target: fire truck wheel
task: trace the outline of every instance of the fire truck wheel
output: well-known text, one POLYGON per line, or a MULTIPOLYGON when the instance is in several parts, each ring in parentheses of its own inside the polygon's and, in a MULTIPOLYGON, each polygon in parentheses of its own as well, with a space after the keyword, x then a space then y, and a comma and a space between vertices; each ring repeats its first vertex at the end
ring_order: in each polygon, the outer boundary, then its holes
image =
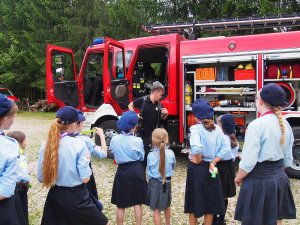
MULTIPOLYGON (((120 133, 120 129, 119 131, 117 124, 117 120, 108 120, 101 123, 96 126, 102 128, 105 135, 105 138, 107 146, 109 147, 112 137, 120 133)), ((101 145, 100 137, 96 134, 95 135, 95 141, 96 145, 101 145)))
POLYGON ((293 132, 295 141, 294 140, 293 153, 293 161, 292 166, 285 169, 285 170, 287 174, 290 178, 295 178, 300 179, 300 127, 292 127, 293 132))

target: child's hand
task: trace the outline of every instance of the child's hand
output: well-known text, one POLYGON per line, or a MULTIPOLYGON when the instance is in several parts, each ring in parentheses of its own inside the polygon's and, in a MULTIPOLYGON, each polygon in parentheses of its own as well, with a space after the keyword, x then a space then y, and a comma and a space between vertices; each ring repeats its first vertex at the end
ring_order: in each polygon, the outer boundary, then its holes
POLYGON ((216 163, 211 162, 209 164, 209 170, 211 174, 212 172, 213 170, 214 172, 215 164, 216 163))
POLYGON ((238 186, 241 186, 242 184, 243 179, 241 179, 237 177, 236 177, 234 181, 238 186))
POLYGON ((168 110, 166 108, 162 108, 161 111, 161 117, 163 118, 168 116, 168 110))
POLYGON ((100 136, 104 136, 104 133, 102 128, 98 128, 97 126, 96 131, 96 133, 100 136))

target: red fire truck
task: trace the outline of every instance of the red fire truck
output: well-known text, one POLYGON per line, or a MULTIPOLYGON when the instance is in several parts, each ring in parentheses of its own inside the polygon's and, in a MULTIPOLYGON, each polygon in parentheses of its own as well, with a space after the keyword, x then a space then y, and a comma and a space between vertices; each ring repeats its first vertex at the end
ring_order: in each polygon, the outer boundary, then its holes
POLYGON ((46 67, 47 91, 48 103, 55 103, 59 106, 71 105, 85 112, 87 119, 85 126, 89 128, 100 126, 104 129, 108 145, 112 136, 116 135, 119 131, 116 125, 119 115, 128 110, 127 105, 134 99, 148 94, 151 87, 152 82, 158 80, 165 86, 166 92, 161 104, 169 110, 169 115, 164 125, 170 136, 170 145, 184 147, 188 145, 189 128, 194 120, 191 111, 191 103, 198 98, 207 98, 214 107, 216 116, 226 113, 231 113, 235 116, 237 135, 242 142, 246 126, 258 116, 255 106, 255 96, 258 90, 266 83, 275 82, 282 86, 287 94, 287 102, 283 112, 284 117, 288 120, 294 130, 295 142, 293 150, 293 166, 286 170, 290 176, 300 178, 300 97, 300 35, 299 31, 228 37, 223 36, 188 40, 178 33, 186 29, 202 31, 263 28, 283 26, 287 27, 299 25, 300 17, 296 15, 289 16, 252 18, 239 20, 205 21, 190 24, 186 23, 164 24, 144 28, 152 32, 169 34, 118 41, 108 38, 97 38, 87 49, 79 73, 77 71, 72 50, 52 45, 47 45, 46 67))

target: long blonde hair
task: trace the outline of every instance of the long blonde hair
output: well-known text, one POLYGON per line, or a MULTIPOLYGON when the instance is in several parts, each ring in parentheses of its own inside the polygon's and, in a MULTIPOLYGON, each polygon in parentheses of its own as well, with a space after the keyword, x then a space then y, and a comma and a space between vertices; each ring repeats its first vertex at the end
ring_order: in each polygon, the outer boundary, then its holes
POLYGON ((278 106, 274 107, 276 106, 272 106, 271 109, 277 117, 278 118, 281 131, 282 134, 280 140, 280 144, 283 145, 285 141, 284 134, 285 134, 285 130, 283 121, 281 113, 281 108, 278 106))
POLYGON ((163 183, 165 183, 166 179, 165 172, 165 147, 168 143, 169 142, 168 138, 168 134, 166 130, 162 128, 157 128, 153 131, 152 136, 152 145, 155 147, 159 147, 160 149, 160 154, 159 169, 160 175, 161 175, 163 179, 163 183))
POLYGON ((64 125, 61 123, 59 118, 56 118, 52 123, 50 127, 44 153, 44 158, 42 171, 43 177, 43 185, 46 187, 50 187, 55 185, 56 177, 57 179, 58 165, 58 158, 59 144, 61 137, 61 131, 66 130, 66 128, 70 125, 64 125))

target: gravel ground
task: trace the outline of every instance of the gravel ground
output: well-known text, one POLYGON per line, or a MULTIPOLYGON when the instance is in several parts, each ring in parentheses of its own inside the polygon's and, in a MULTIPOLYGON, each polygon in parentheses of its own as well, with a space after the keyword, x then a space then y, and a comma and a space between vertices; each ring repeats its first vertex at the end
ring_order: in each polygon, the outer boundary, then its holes
MULTIPOLYGON (((48 191, 37 182, 37 163, 39 147, 41 142, 46 139, 47 134, 51 121, 48 115, 44 117, 39 114, 25 115, 21 113, 17 117, 15 122, 10 130, 20 130, 26 133, 27 137, 28 149, 26 153, 28 160, 32 179, 31 181, 32 187, 29 191, 29 217, 31 225, 36 225, 40 224, 45 199, 48 191)), ((96 180, 99 195, 104 205, 104 213, 109 218, 111 225, 116 224, 115 217, 115 206, 110 203, 111 193, 114 175, 117 167, 114 165, 112 160, 108 159, 101 160, 93 159, 93 168, 96 180)), ((183 212, 186 172, 188 161, 185 156, 177 155, 177 163, 174 177, 172 179, 172 191, 173 195, 172 206, 172 225, 183 225, 188 224, 188 215, 183 213, 183 212)), ((298 213, 300 209, 300 180, 290 179, 293 193, 297 208, 298 213)), ((241 223, 233 220, 236 201, 236 197, 229 200, 229 208, 226 217, 227 224, 233 225, 241 223)), ((143 206, 143 224, 153 224, 152 219, 152 213, 147 206, 143 206)), ((125 225, 134 225, 134 214, 132 209, 127 209, 125 217, 125 225)), ((300 218, 298 215, 296 220, 283 221, 285 225, 300 225, 300 218)))

